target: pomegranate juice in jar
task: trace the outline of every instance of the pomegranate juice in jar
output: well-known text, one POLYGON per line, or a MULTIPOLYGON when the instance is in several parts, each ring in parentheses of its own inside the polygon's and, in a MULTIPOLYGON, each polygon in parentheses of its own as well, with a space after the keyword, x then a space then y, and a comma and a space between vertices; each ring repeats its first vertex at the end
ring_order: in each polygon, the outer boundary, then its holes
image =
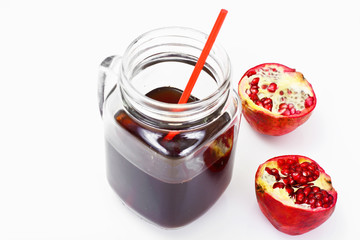
POLYGON ((115 56, 105 59, 101 66, 99 87, 100 105, 105 131, 107 177, 111 186, 125 204, 141 216, 149 221, 166 228, 180 227, 191 222, 207 211, 224 192, 231 180, 241 111, 237 94, 231 87, 231 71, 228 56, 221 47, 214 45, 205 65, 198 79, 187 104, 177 104, 206 41, 206 35, 193 29, 175 27, 158 29, 143 34, 132 42, 122 57, 115 56))

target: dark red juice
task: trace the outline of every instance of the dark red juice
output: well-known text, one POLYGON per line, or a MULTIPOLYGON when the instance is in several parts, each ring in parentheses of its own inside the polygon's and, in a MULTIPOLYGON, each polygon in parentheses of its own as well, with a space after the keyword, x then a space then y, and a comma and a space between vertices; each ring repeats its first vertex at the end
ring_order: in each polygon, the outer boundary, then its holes
MULTIPOLYGON (((115 116, 117 123, 126 130, 124 134, 118 137, 128 149, 138 160, 145 161, 150 160, 149 151, 155 156, 161 156, 171 161, 177 161, 191 154, 196 158, 201 160, 205 169, 195 176, 180 182, 165 181, 149 174, 139 168, 129 159, 120 154, 110 142, 106 140, 107 165, 108 179, 111 186, 126 204, 147 219, 163 227, 177 227, 182 226, 196 219, 212 206, 225 190, 231 179, 233 164, 234 126, 228 126, 231 118, 226 112, 213 121, 202 128, 190 131, 190 133, 180 133, 171 140, 165 140, 166 132, 136 121, 121 109, 115 116), (137 147, 129 141, 138 141, 142 147, 137 147), (208 141, 219 133, 223 133, 211 142, 208 141)), ((149 92, 147 96, 156 100, 171 103, 177 103, 183 91, 169 87, 162 87, 149 92)), ((196 98, 192 97, 188 101, 196 101, 196 98)))

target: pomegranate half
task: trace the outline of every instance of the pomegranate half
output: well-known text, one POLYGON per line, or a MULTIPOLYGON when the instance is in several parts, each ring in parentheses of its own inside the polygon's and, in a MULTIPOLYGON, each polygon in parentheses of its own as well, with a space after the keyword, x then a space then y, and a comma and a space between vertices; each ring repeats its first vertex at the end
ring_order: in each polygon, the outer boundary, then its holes
POLYGON ((255 178, 255 185, 257 201, 261 210, 275 228, 282 232, 292 235, 297 235, 305 233, 317 227, 327 220, 334 211, 337 200, 337 193, 332 185, 330 176, 313 160, 304 156, 294 155, 285 155, 269 159, 258 167, 255 178))
POLYGON ((310 116, 316 105, 316 96, 310 83, 304 78, 303 74, 293 69, 277 63, 266 63, 254 67, 248 70, 241 79, 238 86, 238 91, 242 104, 242 108, 244 116, 251 126, 259 132, 268 135, 280 136, 288 133, 294 130, 305 122, 310 116))

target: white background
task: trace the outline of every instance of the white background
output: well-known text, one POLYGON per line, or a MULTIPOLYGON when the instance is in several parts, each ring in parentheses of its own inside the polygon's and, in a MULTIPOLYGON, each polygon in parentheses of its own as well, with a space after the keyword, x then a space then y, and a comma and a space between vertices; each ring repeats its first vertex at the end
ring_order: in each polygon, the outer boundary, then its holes
POLYGON ((0 239, 235 239, 353 239, 360 235, 359 220, 358 176, 360 164, 359 153, 359 106, 360 6, 357 1, 340 0, 336 1, 305 0, 301 1, 280 0, 216 1, 142 1, 138 0, 118 1, 0 1, 0 103, 1 108, 0 141, 0 239), (122 205, 107 183, 105 173, 103 128, 97 105, 97 85, 98 65, 107 56, 123 53, 128 44, 140 34, 154 28, 175 25, 195 28, 209 33, 221 8, 229 11, 217 40, 228 52, 232 63, 234 88, 244 72, 255 65, 266 62, 278 62, 301 71, 314 87, 319 102, 309 121, 292 133, 279 137, 264 136, 254 132, 243 117, 241 124, 233 179, 227 190, 218 202, 200 219, 180 229, 166 230, 154 226, 140 219, 122 205), (272 157, 285 154, 301 154, 314 159, 330 174, 339 197, 335 212, 328 221, 316 229, 299 237, 291 237, 276 230, 261 213, 257 205, 254 188, 254 174, 259 164, 272 157))

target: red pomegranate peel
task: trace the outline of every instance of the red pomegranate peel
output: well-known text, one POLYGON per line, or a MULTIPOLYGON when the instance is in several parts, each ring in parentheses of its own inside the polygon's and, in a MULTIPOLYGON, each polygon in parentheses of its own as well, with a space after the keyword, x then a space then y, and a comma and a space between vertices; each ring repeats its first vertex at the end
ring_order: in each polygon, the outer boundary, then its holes
MULTIPOLYGON (((210 33, 203 49, 188 82, 178 102, 178 104, 182 104, 187 103, 188 100, 190 96, 194 86, 201 72, 212 47, 218 34, 223 23, 228 12, 227 10, 223 9, 222 8, 215 23, 210 33)), ((178 131, 171 131, 166 135, 164 139, 167 140, 171 140, 180 132, 178 131)))

